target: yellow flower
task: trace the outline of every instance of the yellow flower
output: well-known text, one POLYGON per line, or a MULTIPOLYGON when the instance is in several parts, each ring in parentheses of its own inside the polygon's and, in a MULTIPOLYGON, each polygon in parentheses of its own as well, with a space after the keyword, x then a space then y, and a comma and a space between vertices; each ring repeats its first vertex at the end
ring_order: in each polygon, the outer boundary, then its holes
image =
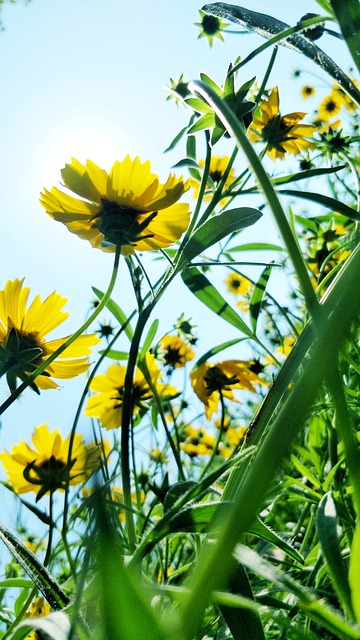
POLYGON ((315 89, 313 86, 309 85, 304 85, 301 89, 301 94, 304 99, 306 99, 315 95, 315 89))
POLYGON ((216 440, 214 437, 207 433, 205 429, 201 428, 196 429, 190 425, 185 428, 184 436, 185 434, 185 441, 180 443, 180 448, 191 457, 210 454, 213 450, 216 444, 216 440))
MULTIPOLYGON (((207 185, 209 189, 205 195, 203 200, 211 200, 213 194, 218 186, 224 175, 230 159, 228 156, 211 156, 210 163, 209 172, 207 185)), ((229 189, 236 179, 235 173, 232 167, 223 186, 223 190, 229 189)), ((189 181, 190 185, 193 189, 194 193, 194 198, 197 199, 199 194, 200 186, 200 182, 192 178, 189 181)), ((205 162, 202 158, 198 163, 200 167, 205 167, 205 162)), ((219 201, 224 203, 224 198, 219 201)))
POLYGON ((41 597, 37 597, 31 604, 29 608, 27 609, 26 613, 26 617, 32 618, 39 617, 43 617, 49 614, 51 609, 49 604, 41 597))
POLYGON ((57 490, 63 490, 67 484, 74 485, 85 482, 91 474, 99 465, 100 449, 94 445, 85 445, 81 435, 75 433, 72 449, 70 462, 68 462, 70 435, 65 440, 57 429, 51 433, 45 423, 34 429, 32 437, 32 447, 22 440, 19 445, 14 445, 10 453, 4 452, 0 454, 0 458, 7 474, 9 482, 16 493, 20 494, 34 491, 37 495, 36 501, 48 493, 57 490))
POLYGON ((341 102, 338 96, 334 91, 330 95, 326 96, 320 104, 318 108, 318 116, 321 121, 329 122, 330 119, 338 115, 340 111, 341 107, 341 102))
POLYGON ((253 383, 268 384, 251 370, 252 362, 248 361, 234 360, 228 360, 212 365, 206 362, 194 369, 190 374, 191 382, 194 390, 199 399, 204 403, 206 417, 209 421, 213 413, 217 412, 221 393, 222 397, 232 401, 238 402, 233 393, 233 389, 245 389, 252 392, 257 392, 253 383))
MULTIPOLYGON (((68 317, 68 313, 61 311, 67 300, 55 291, 42 301, 38 294, 27 309, 27 302, 30 291, 29 287, 23 287, 24 278, 6 282, 5 290, 0 290, 0 376, 6 374, 10 390, 15 391, 17 378, 23 380, 66 341, 67 337, 48 341, 44 338, 68 317)), ((89 366, 87 355, 91 353, 90 347, 101 341, 94 335, 83 335, 78 338, 36 378, 32 386, 33 390, 59 388, 52 378, 66 379, 74 377, 86 371, 89 366)))
POLYGON ((137 156, 133 161, 128 154, 122 162, 116 161, 113 165, 109 174, 88 159, 85 165, 73 158, 70 164, 66 164, 61 173, 65 187, 74 193, 76 197, 54 187, 50 191, 44 190, 40 198, 41 204, 52 218, 66 225, 69 231, 90 242, 92 246, 103 250, 114 252, 117 245, 121 245, 123 255, 133 254, 135 250, 146 251, 170 246, 179 239, 189 224, 189 205, 176 203, 187 188, 182 179, 170 174, 166 183, 161 185, 157 176, 151 172, 150 161, 142 163, 137 156))
MULTIPOLYGON (((332 95, 335 95, 341 104, 346 110, 350 112, 354 112, 357 108, 356 104, 340 86, 339 84, 335 83, 332 86, 332 95)), ((350 78, 357 88, 359 88, 359 83, 354 78, 350 78)))
MULTIPOLYGON (((112 364, 108 369, 106 374, 100 374, 93 379, 90 385, 90 390, 97 392, 89 398, 86 409, 86 416, 97 418, 105 429, 112 429, 121 426, 122 420, 123 397, 126 372, 126 367, 116 364, 112 364)), ((138 367, 135 372, 132 389, 132 412, 133 416, 138 415, 141 410, 144 411, 148 409, 148 402, 153 399, 153 394, 146 379, 138 367)), ((159 396, 170 396, 176 394, 177 390, 169 384, 162 383, 158 381, 160 377, 161 373, 153 354, 148 353, 146 356, 146 364, 150 378, 159 396)))
MULTIPOLYGON (((50 613, 51 609, 49 604, 41 597, 37 597, 31 604, 27 610, 25 614, 27 618, 40 618, 46 616, 50 613)), ((37 631, 31 631, 31 633, 26 636, 26 640, 39 640, 44 635, 40 635, 37 631)))
POLYGON ((193 359, 195 355, 189 344, 178 336, 166 335, 160 340, 160 345, 161 349, 160 354, 166 366, 171 369, 184 367, 187 362, 193 359))
POLYGON ((311 137, 316 129, 314 125, 297 124, 307 115, 303 112, 294 112, 281 117, 279 110, 279 102, 278 89, 276 86, 272 91, 268 99, 260 103, 259 108, 259 113, 254 118, 248 130, 248 137, 254 142, 262 140, 267 144, 267 152, 274 160, 278 158, 284 159, 286 153, 298 154, 307 149, 314 147, 314 144, 306 138, 311 137))
POLYGON ((235 295, 242 295, 248 293, 252 285, 250 281, 236 272, 231 272, 226 279, 225 283, 229 292, 235 295))

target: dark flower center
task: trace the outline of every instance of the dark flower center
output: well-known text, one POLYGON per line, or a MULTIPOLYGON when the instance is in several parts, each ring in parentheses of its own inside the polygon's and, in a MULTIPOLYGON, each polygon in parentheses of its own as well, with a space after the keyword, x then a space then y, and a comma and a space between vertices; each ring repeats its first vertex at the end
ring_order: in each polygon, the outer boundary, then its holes
POLYGON ((44 495, 49 492, 53 492, 60 489, 65 489, 71 477, 70 475, 71 469, 76 462, 76 458, 72 460, 69 465, 52 455, 51 457, 37 464, 36 459, 28 464, 23 471, 23 475, 26 481, 32 484, 40 486, 40 488, 37 494, 36 501, 37 501, 44 495))
POLYGON ((101 208, 98 214, 94 218, 100 219, 97 225, 99 230, 104 235, 104 243, 108 244, 124 246, 128 245, 135 246, 138 241, 153 237, 153 234, 141 235, 144 230, 156 216, 157 212, 150 213, 147 218, 140 223, 139 218, 144 212, 128 207, 120 205, 118 203, 102 198, 101 201, 101 208))
POLYGON ((210 171, 209 174, 214 183, 217 184, 219 183, 223 175, 221 171, 217 170, 213 171, 210 171))
POLYGON ((164 355, 164 359, 167 366, 173 367, 177 364, 182 364, 183 362, 183 357, 180 353, 180 348, 176 348, 169 346, 166 350, 166 351, 164 355))
POLYGON ((213 16, 205 15, 202 20, 202 25, 204 32, 208 35, 215 35, 220 29, 220 24, 219 19, 213 16))
POLYGON ((329 99, 325 106, 325 111, 331 114, 332 113, 337 110, 337 105, 334 100, 329 99))
POLYGON ((206 391, 206 395, 209 396, 216 391, 229 390, 229 387, 239 382, 239 380, 236 375, 229 377, 217 366, 212 366, 208 371, 204 377, 205 382, 207 387, 206 391))

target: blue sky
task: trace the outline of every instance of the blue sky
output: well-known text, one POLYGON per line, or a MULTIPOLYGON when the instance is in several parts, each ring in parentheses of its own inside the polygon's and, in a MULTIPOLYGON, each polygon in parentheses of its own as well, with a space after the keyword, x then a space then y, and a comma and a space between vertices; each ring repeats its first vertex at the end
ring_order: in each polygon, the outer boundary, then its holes
MULTIPOLYGON (((82 161, 88 158, 106 168, 129 153, 151 161, 153 170, 165 180, 172 165, 185 155, 181 145, 169 154, 162 153, 180 129, 187 124, 188 114, 166 99, 165 85, 183 73, 186 80, 198 78, 202 70, 222 84, 228 64, 240 54, 244 57, 262 41, 259 37, 250 35, 228 35, 224 44, 217 40, 211 49, 205 39, 197 39, 200 2, 189 0, 137 0, 34 0, 29 4, 5 4, 3 11, 4 32, 0 33, 1 80, 2 98, 1 107, 2 141, 0 156, 2 178, 0 191, 2 240, 0 289, 10 279, 24 276, 34 295, 39 293, 44 297, 54 290, 69 298, 67 309, 72 315, 57 335, 69 334, 83 321, 92 297, 91 286, 106 289, 112 265, 112 257, 95 250, 49 218, 38 203, 39 193, 44 186, 48 188, 58 183, 60 169, 73 156, 82 161)), ((83 379, 65 382, 62 392, 46 392, 38 399, 30 390, 4 415, 0 446, 9 446, 29 433, 34 426, 44 422, 68 432, 76 406, 76 398, 84 383, 83 379)), ((279 83, 284 112, 305 109, 300 97, 300 83, 294 84, 290 74, 297 67, 314 71, 310 62, 285 49, 281 49, 271 84, 279 83)), ((317 11, 319 5, 309 0, 260 0, 251 3, 243 0, 244 6, 271 14, 294 25, 306 11, 317 11)), ((173 294, 165 298, 161 311, 165 331, 183 310, 193 316, 201 336, 203 311, 180 283, 173 294)), ((204 352, 212 342, 234 337, 234 331, 214 318, 199 349, 204 352)), ((115 297, 123 308, 130 311, 133 305, 125 267, 118 282, 115 297)), ((260 80, 269 58, 268 52, 256 60, 238 79, 243 82, 256 74, 260 80)), ((257 237, 265 241, 272 232, 270 226, 256 229, 257 237)), ((340 45, 327 36, 321 46, 332 51, 340 45)), ((304 82, 315 80, 304 74, 304 82)), ((251 239, 252 230, 244 239, 251 239)), ((316 82, 325 85, 324 79, 316 82)))

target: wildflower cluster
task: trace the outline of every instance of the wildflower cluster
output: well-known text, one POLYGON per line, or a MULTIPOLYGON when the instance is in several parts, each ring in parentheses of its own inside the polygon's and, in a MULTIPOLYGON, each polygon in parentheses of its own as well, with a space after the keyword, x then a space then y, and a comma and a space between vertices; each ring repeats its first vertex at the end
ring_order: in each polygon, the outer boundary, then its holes
MULTIPOLYGON (((189 118, 167 150, 180 155, 164 183, 139 156, 124 155, 107 171, 91 160, 71 159, 61 171, 62 184, 41 190, 40 203, 46 214, 71 232, 113 268, 106 291, 93 287, 95 298, 83 324, 63 338, 49 337, 69 316, 63 309, 67 301, 57 291, 31 299, 24 277, 6 281, 0 291, 0 374, 7 386, 0 415, 32 393, 42 413, 42 392, 57 390, 60 401, 53 414, 63 424, 61 408, 67 402, 64 388, 72 378, 84 377, 73 419, 65 432, 43 421, 0 452, 3 475, 2 488, 14 502, 16 535, 2 523, 0 534, 13 558, 3 567, 2 589, 23 589, 16 601, 2 592, 1 637, 60 637, 182 640, 220 638, 358 638, 358 575, 360 498, 359 407, 360 358, 358 350, 360 301, 356 279, 360 266, 358 227, 360 219, 359 181, 358 86, 312 42, 320 37, 347 37, 347 27, 334 2, 329 10, 340 33, 328 30, 324 18, 308 13, 291 29, 279 20, 242 7, 215 2, 200 9, 199 46, 226 40, 232 22, 280 44, 297 49, 330 74, 330 93, 305 83, 289 114, 279 107, 289 83, 272 83, 273 56, 264 77, 249 77, 246 64, 264 48, 229 63, 222 86, 202 72, 199 80, 170 79, 169 95, 189 118), (271 231, 266 222, 272 216, 277 230, 271 231), (310 109, 301 111, 301 96, 310 109)), ((356 49, 356 35, 351 31, 349 51, 356 49)))

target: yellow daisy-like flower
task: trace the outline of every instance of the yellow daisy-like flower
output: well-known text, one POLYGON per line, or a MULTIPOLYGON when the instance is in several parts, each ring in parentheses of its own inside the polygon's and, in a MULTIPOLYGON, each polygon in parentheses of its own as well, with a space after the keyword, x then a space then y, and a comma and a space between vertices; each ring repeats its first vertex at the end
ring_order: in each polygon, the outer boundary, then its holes
MULTIPOLYGON (((218 186, 224 175, 230 159, 228 156, 211 156, 210 163, 208 181, 208 187, 211 193, 207 192, 204 197, 204 200, 211 200, 213 193, 218 186)), ((229 189, 236 179, 235 173, 232 167, 224 183, 223 190, 229 189)), ((192 178, 189 181, 190 185, 193 190, 194 199, 197 199, 199 194, 200 186, 200 182, 192 178)), ((202 158, 198 163, 200 167, 205 167, 205 162, 202 158)), ((224 198, 219 202, 224 202, 224 198)))
POLYGON ((330 119, 338 115, 340 111, 341 107, 341 101, 336 93, 332 92, 330 95, 326 96, 320 104, 318 108, 318 116, 321 121, 329 122, 330 119))
POLYGON ((216 444, 216 440, 214 437, 207 433, 205 429, 201 428, 196 429, 189 424, 184 430, 185 441, 180 443, 180 449, 191 457, 193 457, 210 454, 213 450, 216 444))
POLYGON ((137 156, 133 161, 128 154, 122 162, 116 161, 108 173, 88 159, 85 165, 73 158, 61 172, 65 188, 75 193, 76 197, 54 187, 49 191, 44 189, 39 201, 53 219, 66 225, 69 231, 90 242, 92 246, 107 251, 114 252, 117 245, 122 246, 122 253, 126 255, 133 254, 135 250, 142 251, 153 250, 170 246, 179 239, 188 226, 190 214, 188 204, 176 203, 188 187, 182 179, 170 174, 166 183, 161 184, 157 175, 151 173, 150 161, 142 163, 137 156))
POLYGON ((254 142, 262 141, 267 144, 267 152, 274 160, 278 158, 285 159, 285 153, 298 154, 307 149, 315 147, 309 139, 317 128, 313 125, 298 124, 305 117, 306 113, 302 112, 296 112, 290 113, 284 116, 280 116, 278 88, 276 86, 272 91, 268 99, 260 103, 257 113, 248 129, 248 138, 254 142))
POLYGON ((62 490, 68 485, 74 485, 85 482, 99 465, 100 449, 94 445, 85 446, 81 434, 75 434, 72 449, 70 462, 68 462, 70 435, 65 440, 57 429, 51 433, 45 423, 34 429, 32 437, 32 446, 22 440, 19 445, 14 445, 10 453, 6 452, 0 453, 0 458, 7 474, 9 482, 16 493, 20 494, 34 491, 37 495, 36 501, 44 495, 57 490, 62 490))
POLYGON ((237 400, 233 393, 233 389, 245 389, 252 392, 257 392, 253 383, 268 384, 255 373, 251 369, 253 363, 249 361, 233 360, 228 360, 213 365, 207 362, 202 364, 193 370, 190 374, 191 382, 194 390, 199 399, 204 403, 206 417, 209 421, 213 413, 217 412, 221 393, 222 397, 237 403, 237 400))
MULTIPOLYGON (((27 618, 39 618, 44 617, 50 614, 51 608, 49 604, 41 597, 37 597, 31 604, 27 610, 25 614, 27 618)), ((31 633, 26 636, 26 640, 40 640, 41 636, 36 630, 29 632, 31 633)))
POLYGON ((194 358, 195 354, 188 343, 178 336, 166 335, 160 340, 160 345, 161 349, 160 354, 166 366, 170 368, 170 369, 181 368, 185 366, 186 362, 190 361, 194 358))
MULTIPOLYGON (((68 300, 56 292, 51 293, 43 302, 38 294, 27 309, 27 303, 30 291, 29 287, 23 287, 24 278, 6 282, 5 290, 0 290, 0 376, 6 374, 9 387, 12 392, 16 389, 16 382, 19 377, 22 381, 66 341, 67 337, 49 341, 45 339, 48 334, 65 320, 69 314, 61 310, 68 300)), ((52 378, 66 379, 74 377, 86 371, 89 366, 87 355, 91 353, 90 348, 101 341, 94 335, 83 335, 78 338, 35 379, 31 386, 33 390, 59 388, 52 378)))
MULTIPOLYGON (((357 108, 356 104, 340 86, 339 84, 335 83, 332 86, 332 95, 335 95, 340 102, 342 106, 344 106, 346 110, 350 112, 354 112, 357 108)), ((359 88, 359 84, 356 79, 350 78, 357 88, 359 88)))
MULTIPOLYGON (((97 392, 89 398, 86 408, 86 416, 97 418, 105 429, 112 429, 121 426, 122 420, 123 397, 126 372, 126 367, 116 364, 112 364, 108 369, 106 374, 100 374, 93 379, 90 385, 90 390, 97 392)), ((134 417, 142 410, 148 409, 148 402, 153 399, 153 394, 146 379, 138 367, 134 377, 132 391, 132 412, 134 417)), ((176 394, 177 390, 169 384, 159 382, 161 372, 156 362, 153 354, 148 353, 146 356, 146 365, 151 379, 159 396, 170 396, 176 394)))
POLYGON ((248 293, 252 285, 251 282, 244 277, 235 272, 231 272, 226 279, 225 283, 229 292, 235 295, 243 295, 248 293))
POLYGON ((306 99, 315 95, 315 89, 313 86, 309 85, 304 85, 301 89, 301 96, 305 99, 306 99))

